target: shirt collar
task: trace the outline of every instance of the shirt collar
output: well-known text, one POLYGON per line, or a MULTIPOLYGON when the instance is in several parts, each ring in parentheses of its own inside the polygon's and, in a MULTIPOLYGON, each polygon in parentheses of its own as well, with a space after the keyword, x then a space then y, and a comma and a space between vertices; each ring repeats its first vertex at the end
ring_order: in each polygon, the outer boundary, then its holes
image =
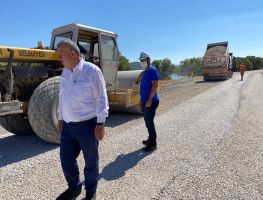
POLYGON ((84 61, 82 58, 80 61, 73 70, 73 72, 77 69, 80 71, 82 71, 83 66, 84 62, 84 61))
POLYGON ((151 64, 146 70, 149 70, 152 66, 151 64))

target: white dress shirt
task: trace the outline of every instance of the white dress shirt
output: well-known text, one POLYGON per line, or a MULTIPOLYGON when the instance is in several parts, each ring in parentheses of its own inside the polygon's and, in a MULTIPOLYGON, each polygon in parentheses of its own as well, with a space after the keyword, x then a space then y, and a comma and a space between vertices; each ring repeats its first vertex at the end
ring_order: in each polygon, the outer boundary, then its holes
POLYGON ((59 96, 58 119, 67 122, 78 122, 88 120, 92 118, 97 117, 97 123, 104 123, 108 115, 108 111, 109 107, 104 77, 100 69, 95 65, 91 63, 86 62, 82 59, 78 65, 74 68, 73 72, 66 68, 64 68, 61 76, 59 96))

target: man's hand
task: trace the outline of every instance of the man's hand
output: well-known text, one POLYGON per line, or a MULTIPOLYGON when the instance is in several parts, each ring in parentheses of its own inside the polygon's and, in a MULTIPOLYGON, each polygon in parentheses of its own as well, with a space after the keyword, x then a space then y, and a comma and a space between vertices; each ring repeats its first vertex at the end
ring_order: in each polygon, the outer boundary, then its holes
POLYGON ((62 131, 63 125, 63 121, 62 120, 58 120, 57 127, 57 128, 60 134, 62 131))
POLYGON ((151 107, 151 104, 152 102, 149 98, 146 103, 145 107, 151 107))
POLYGON ((105 134, 104 125, 96 125, 95 130, 95 136, 98 141, 101 141, 104 137, 105 134))

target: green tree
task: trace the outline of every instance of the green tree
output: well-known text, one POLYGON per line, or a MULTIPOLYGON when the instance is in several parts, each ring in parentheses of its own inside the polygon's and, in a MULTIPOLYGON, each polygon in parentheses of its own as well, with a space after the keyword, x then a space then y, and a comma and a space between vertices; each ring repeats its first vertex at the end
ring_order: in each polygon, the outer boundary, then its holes
POLYGON ((202 75, 203 67, 203 61, 201 57, 194 57, 192 58, 186 59, 180 62, 180 74, 184 76, 190 76, 194 75, 194 76, 198 75, 202 75))
POLYGON ((238 72, 239 65, 242 63, 246 65, 247 70, 253 70, 253 66, 251 60, 246 57, 236 57, 236 64, 237 70, 238 72))
POLYGON ((120 54, 119 61, 119 66, 118 70, 121 71, 126 71, 130 70, 130 66, 129 61, 125 56, 121 55, 120 54))
POLYGON ((248 59, 252 64, 252 65, 251 69, 256 70, 263 68, 263 58, 252 56, 247 56, 246 59, 248 59))
POLYGON ((242 63, 246 65, 248 71, 249 70, 254 70, 263 69, 263 58, 254 56, 249 56, 245 57, 237 57, 236 59, 237 69, 238 67, 241 63, 242 63))
POLYGON ((177 72, 176 70, 176 66, 172 63, 170 59, 166 58, 162 60, 154 60, 152 63, 152 65, 156 67, 160 73, 160 78, 163 80, 169 80, 171 79, 171 75, 177 72))

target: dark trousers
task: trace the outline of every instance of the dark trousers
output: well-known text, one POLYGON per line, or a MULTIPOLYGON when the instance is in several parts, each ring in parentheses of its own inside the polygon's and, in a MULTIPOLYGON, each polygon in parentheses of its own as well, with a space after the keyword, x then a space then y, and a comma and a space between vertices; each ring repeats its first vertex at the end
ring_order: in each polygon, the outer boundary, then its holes
POLYGON ((148 140, 149 140, 149 144, 156 142, 157 136, 154 123, 154 119, 157 107, 159 106, 159 102, 158 101, 156 102, 152 102, 151 107, 145 107, 145 105, 143 105, 143 111, 144 119, 146 126, 148 130, 149 135, 148 140))
POLYGON ((63 172, 67 182, 70 189, 74 190, 81 186, 79 175, 79 170, 77 162, 77 158, 81 150, 82 150, 84 156, 85 164, 84 172, 85 178, 85 188, 87 193, 95 193, 97 186, 99 173, 98 162, 98 147, 99 143, 95 137, 96 118, 91 119, 84 122, 74 124, 63 122, 63 129, 61 134, 60 155, 63 172))
POLYGON ((243 80, 244 72, 240 72, 241 76, 241 80, 243 80))

